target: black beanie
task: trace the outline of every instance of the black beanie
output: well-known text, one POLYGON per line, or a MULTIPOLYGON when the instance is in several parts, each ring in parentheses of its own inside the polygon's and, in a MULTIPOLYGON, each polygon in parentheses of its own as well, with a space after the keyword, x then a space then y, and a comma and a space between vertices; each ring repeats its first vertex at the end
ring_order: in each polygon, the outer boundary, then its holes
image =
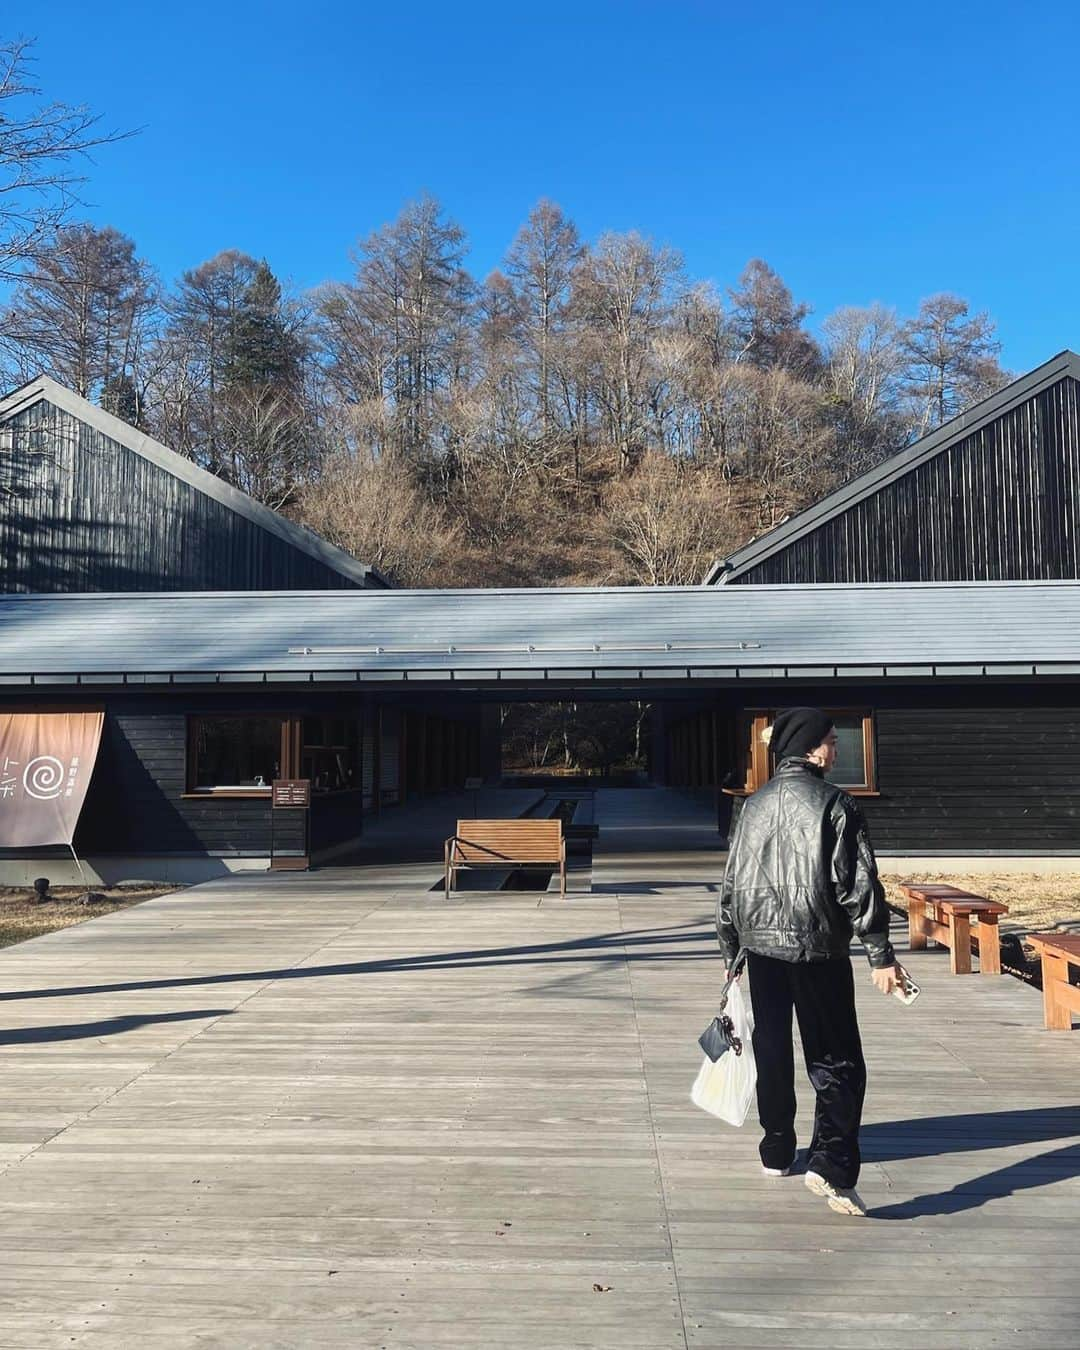
POLYGON ((778 761, 787 757, 803 757, 822 744, 834 724, 831 718, 819 709, 801 707, 782 710, 772 723, 769 749, 778 761))

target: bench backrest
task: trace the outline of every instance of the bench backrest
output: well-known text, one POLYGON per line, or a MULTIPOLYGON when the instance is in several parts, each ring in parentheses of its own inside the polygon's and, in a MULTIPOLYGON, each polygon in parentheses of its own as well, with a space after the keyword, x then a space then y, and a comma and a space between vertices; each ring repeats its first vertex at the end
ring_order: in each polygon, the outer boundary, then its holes
POLYGON ((478 863, 519 862, 558 863, 561 859, 562 837, 562 820, 497 819, 493 820, 458 820, 453 859, 478 863))

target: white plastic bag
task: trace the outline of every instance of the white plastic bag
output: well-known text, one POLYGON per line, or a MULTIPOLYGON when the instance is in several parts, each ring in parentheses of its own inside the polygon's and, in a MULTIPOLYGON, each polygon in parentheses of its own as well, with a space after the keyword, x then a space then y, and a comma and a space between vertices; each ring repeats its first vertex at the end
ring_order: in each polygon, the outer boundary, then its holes
POLYGON ((729 1049, 715 1063, 705 1056, 691 1092, 691 1099, 695 1105, 735 1127, 743 1126, 756 1093, 756 1064, 752 1046, 753 1018, 749 1003, 738 983, 732 983, 724 1012, 731 1018, 735 1035, 743 1042, 740 1055, 729 1049))

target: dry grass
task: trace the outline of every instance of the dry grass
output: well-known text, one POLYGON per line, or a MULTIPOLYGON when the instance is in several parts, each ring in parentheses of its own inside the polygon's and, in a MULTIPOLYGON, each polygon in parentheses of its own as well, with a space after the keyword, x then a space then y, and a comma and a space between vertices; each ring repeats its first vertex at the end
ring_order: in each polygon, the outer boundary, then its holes
POLYGON ((1032 874, 921 874, 916 877, 882 876, 889 903, 906 911, 906 902, 898 888, 902 881, 913 879, 949 884, 1009 906, 1009 915, 1000 922, 1001 931, 1024 934, 1057 929, 1080 932, 1080 872, 1048 876, 1032 874))
POLYGON ((87 892, 87 887, 57 886, 51 893, 55 898, 43 903, 38 902, 31 887, 0 887, 0 947, 4 947, 127 908, 146 900, 181 889, 178 885, 148 885, 92 888, 106 899, 92 904, 80 904, 77 900, 87 892))

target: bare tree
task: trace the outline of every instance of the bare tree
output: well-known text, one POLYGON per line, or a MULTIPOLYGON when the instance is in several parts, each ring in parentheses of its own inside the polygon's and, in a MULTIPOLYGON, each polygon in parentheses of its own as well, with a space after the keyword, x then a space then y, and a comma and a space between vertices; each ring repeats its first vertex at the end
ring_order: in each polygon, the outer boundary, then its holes
POLYGON ((39 242, 33 264, 21 274, 0 323, 12 358, 25 379, 42 370, 86 398, 97 397, 119 412, 119 395, 126 382, 137 388, 137 369, 157 302, 157 283, 148 265, 137 258, 133 241, 115 229, 78 224, 60 228, 49 240, 39 242))
POLYGON ((413 483, 405 465, 391 458, 376 459, 337 450, 326 457, 320 476, 302 490, 296 510, 302 523, 361 560, 377 567, 402 586, 446 586, 464 580, 455 570, 461 555, 461 532, 413 483))
POLYGON ((736 369, 726 387, 727 401, 725 417, 733 461, 746 491, 746 504, 756 513, 758 526, 768 528, 834 485, 835 431, 824 412, 819 388, 778 367, 762 370, 745 365, 736 369))
POLYGON ((40 101, 40 90, 31 74, 32 43, 25 39, 0 43, 0 280, 17 279, 26 263, 33 263, 72 209, 86 174, 79 171, 90 150, 121 138, 120 134, 101 131, 98 118, 85 107, 40 101))
POLYGON ((661 441, 664 408, 662 381, 653 346, 669 322, 675 292, 682 279, 682 259, 671 249, 656 246, 638 234, 608 234, 583 254, 573 273, 573 306, 580 325, 579 344, 591 378, 592 392, 601 408, 612 445, 616 448, 621 469, 629 471, 648 447, 661 441))
POLYGON ((439 204, 428 196, 406 206, 395 221, 372 234, 358 246, 356 280, 349 286, 336 286, 323 295, 320 307, 329 354, 328 375, 346 395, 383 399, 390 409, 395 449, 418 461, 444 450, 442 416, 446 396, 466 377, 469 361, 469 329, 473 284, 462 266, 466 241, 460 227, 444 218, 439 204))
POLYGON ((730 291, 730 325, 734 357, 762 369, 780 367, 802 378, 816 373, 820 357, 816 344, 802 326, 810 311, 809 305, 795 302, 790 290, 778 274, 761 259, 752 259, 740 276, 737 287, 730 291))
POLYGON ((172 446, 220 474, 226 467, 227 457, 222 438, 222 404, 238 326, 246 294, 259 268, 256 260, 237 250, 226 250, 183 274, 167 305, 167 321, 163 338, 165 361, 161 361, 161 382, 156 391, 160 424, 171 426, 178 438, 172 446))
POLYGON ((905 362, 900 340, 900 327, 894 311, 878 304, 868 308, 844 307, 828 317, 822 325, 826 360, 820 381, 834 415, 838 440, 838 471, 845 477, 871 467, 905 442, 911 431, 910 419, 901 407, 905 362))
POLYGON ((905 384, 914 405, 920 433, 943 424, 973 402, 999 389, 1009 378, 997 360, 1002 346, 994 337, 995 325, 985 312, 972 315, 966 300, 945 292, 928 298, 920 304, 918 315, 903 325, 899 339, 906 364, 905 384))
POLYGON ((507 258, 507 272, 520 299, 521 334, 534 369, 535 393, 541 436, 546 437, 553 431, 555 401, 552 394, 552 374, 559 332, 565 320, 573 269, 583 251, 576 228, 555 203, 541 199, 516 237, 507 258))
POLYGON ((678 585, 699 583, 712 559, 730 551, 737 541, 737 526, 732 515, 730 489, 718 475, 682 463, 654 450, 643 457, 632 474, 617 480, 606 498, 601 528, 620 560, 615 579, 643 585, 678 585))
POLYGON ((228 481, 273 509, 279 509, 293 502, 302 485, 313 476, 318 462, 317 443, 304 406, 287 387, 266 382, 237 384, 231 387, 222 402, 219 425, 219 443, 228 481))

